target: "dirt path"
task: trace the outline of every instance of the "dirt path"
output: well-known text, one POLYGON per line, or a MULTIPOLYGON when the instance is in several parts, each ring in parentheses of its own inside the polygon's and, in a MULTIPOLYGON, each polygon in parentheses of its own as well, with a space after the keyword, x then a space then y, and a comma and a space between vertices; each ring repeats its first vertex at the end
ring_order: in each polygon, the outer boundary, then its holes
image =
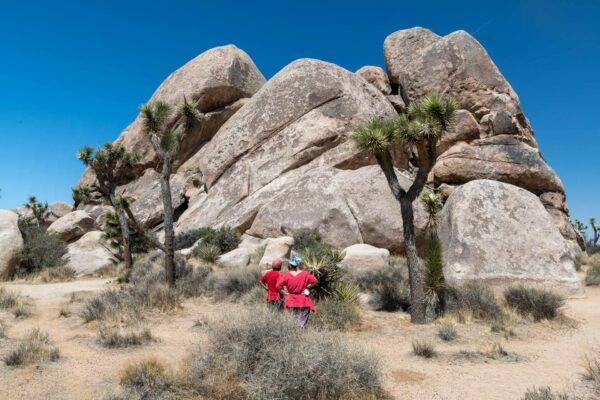
MULTIPOLYGON (((500 334, 492 333, 488 326, 472 323, 456 325, 460 336, 454 343, 446 344, 436 337, 437 326, 412 326, 404 313, 364 312, 364 329, 349 335, 381 355, 387 389, 398 399, 486 399, 519 400, 527 388, 534 386, 550 386, 554 389, 572 390, 574 385, 581 386, 582 358, 592 347, 600 344, 600 289, 588 289, 588 298, 568 301, 566 314, 577 322, 576 327, 553 324, 520 324, 514 328, 517 336, 507 340, 500 334), (518 363, 483 358, 472 361, 456 358, 460 350, 486 351, 496 342, 522 358, 518 363), (439 354, 437 358, 426 360, 412 356, 411 343, 416 338, 432 340, 439 354)), ((101 399, 118 386, 118 372, 130 361, 154 354, 177 366, 202 339, 201 330, 194 327, 194 320, 223 318, 224 311, 243 306, 229 303, 214 304, 204 299, 187 300, 182 310, 172 314, 155 314, 146 321, 159 342, 140 348, 114 350, 102 348, 96 343, 97 325, 85 324, 75 313, 82 303, 71 303, 67 306, 74 312, 69 318, 59 317, 59 310, 68 303, 73 292, 95 292, 107 287, 106 280, 82 280, 73 282, 53 284, 11 284, 6 286, 29 297, 34 313, 29 319, 16 319, 8 312, 0 312, 0 318, 8 324, 7 339, 0 339, 0 356, 4 356, 32 328, 39 327, 49 333, 63 356, 58 362, 20 368, 9 368, 0 362, 0 399, 42 399, 63 400, 101 399)))

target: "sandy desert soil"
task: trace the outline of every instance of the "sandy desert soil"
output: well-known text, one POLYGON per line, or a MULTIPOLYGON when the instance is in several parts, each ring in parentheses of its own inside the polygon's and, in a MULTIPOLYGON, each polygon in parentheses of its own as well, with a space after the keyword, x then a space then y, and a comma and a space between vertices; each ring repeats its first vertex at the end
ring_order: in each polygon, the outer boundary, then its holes
MULTIPOLYGON (((528 387, 545 386, 574 393, 585 389, 581 379, 583 357, 600 344, 600 288, 587 288, 587 298, 569 300, 565 312, 570 322, 538 324, 519 322, 513 328, 517 336, 507 339, 500 333, 492 333, 487 325, 471 322, 456 325, 459 335, 457 341, 446 343, 436 337, 437 325, 419 326, 410 325, 407 314, 363 311, 363 329, 347 334, 375 351, 381 356, 386 388, 397 399, 478 399, 501 400, 520 399, 528 387), (470 360, 456 356, 462 350, 487 352, 494 343, 501 343, 506 350, 517 353, 520 361, 505 361, 480 357, 470 360), (435 344, 438 356, 432 359, 422 359, 412 355, 411 342, 415 339, 428 339, 435 344)), ((189 354, 190 350, 203 343, 204 335, 193 323, 198 319, 211 321, 223 317, 225 310, 244 306, 231 303, 214 303, 205 299, 185 300, 182 310, 169 314, 156 314, 149 317, 147 324, 159 341, 147 346, 122 350, 101 348, 96 342, 97 325, 84 323, 76 314, 81 302, 70 302, 72 293, 78 293, 80 298, 110 286, 106 280, 88 279, 65 283, 37 284, 14 283, 4 285, 29 297, 34 313, 30 318, 18 319, 6 311, 0 312, 0 318, 8 324, 7 338, 0 340, 0 358, 7 354, 30 329, 38 327, 49 333, 63 356, 58 362, 15 368, 0 364, 0 399, 100 399, 117 389, 119 370, 128 362, 151 354, 156 355, 175 366, 189 354), (66 303, 73 314, 68 317, 59 317, 59 311, 66 303)))

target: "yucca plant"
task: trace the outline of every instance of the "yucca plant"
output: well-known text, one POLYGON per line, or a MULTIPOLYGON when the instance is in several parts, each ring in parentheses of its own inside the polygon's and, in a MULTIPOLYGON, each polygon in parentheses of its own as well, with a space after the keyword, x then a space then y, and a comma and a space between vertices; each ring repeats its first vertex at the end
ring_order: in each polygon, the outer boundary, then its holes
POLYGON ((214 263, 221 254, 219 247, 213 244, 203 242, 197 245, 192 251, 192 256, 196 257, 208 262, 214 263))
POLYGON ((301 253, 306 269, 318 279, 318 283, 310 289, 316 299, 330 298, 335 296, 341 277, 341 273, 339 265, 343 258, 343 254, 339 251, 332 248, 325 252, 318 251, 308 248, 301 253))
POLYGON ((411 322, 416 323, 425 323, 429 321, 426 315, 426 302, 419 259, 417 255, 414 222, 413 202, 422 191, 425 185, 427 178, 437 159, 436 145, 443 132, 448 130, 452 125, 459 105, 452 99, 433 94, 425 96, 409 105, 405 113, 393 119, 374 118, 356 131, 354 138, 358 145, 374 155, 386 178, 393 195, 400 204, 403 227, 404 244, 409 272, 409 279, 411 294, 411 322), (415 149, 417 156, 417 172, 414 180, 408 189, 402 187, 399 183, 393 163, 391 148, 396 145, 401 145, 415 149))
POLYGON ((178 154, 180 142, 187 132, 191 128, 203 118, 197 109, 199 102, 185 98, 178 104, 177 109, 174 113, 172 107, 167 103, 160 101, 150 104, 141 105, 140 109, 144 129, 160 161, 160 181, 164 214, 164 242, 166 281, 170 286, 175 286, 175 252, 174 213, 170 182, 170 178, 174 159, 178 154))
POLYGON ((423 286, 426 300, 429 307, 434 311, 438 308, 444 296, 445 284, 443 269, 441 241, 437 238, 432 238, 428 240, 427 255, 425 260, 423 276, 423 286))
POLYGON ((348 304, 354 305, 358 305, 359 301, 359 288, 352 283, 348 283, 342 280, 338 284, 336 288, 335 297, 338 301, 348 304))

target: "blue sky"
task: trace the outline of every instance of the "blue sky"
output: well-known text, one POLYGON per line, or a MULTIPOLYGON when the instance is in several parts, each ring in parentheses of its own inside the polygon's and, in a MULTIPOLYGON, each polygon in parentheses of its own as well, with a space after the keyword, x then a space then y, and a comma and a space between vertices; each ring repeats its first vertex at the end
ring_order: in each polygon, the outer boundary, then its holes
POLYGON ((0 208, 17 208, 31 193, 47 201, 70 200, 70 187, 76 183, 83 168, 75 158, 75 152, 84 145, 98 145, 113 140, 134 117, 138 106, 146 101, 167 74, 210 47, 232 43, 245 50, 268 79, 293 59, 304 57, 324 59, 354 71, 364 65, 383 65, 382 46, 385 37, 396 30, 422 25, 441 35, 461 28, 474 35, 484 46, 519 95, 526 114, 531 121, 543 155, 564 181, 573 218, 586 219, 594 215, 600 219, 600 148, 599 107, 596 99, 600 88, 600 0, 449 1, 385 1, 371 2, 294 0, 282 1, 191 1, 173 0, 168 2, 126 1, 33 1, 26 2, 4 1, 0 3, 0 151, 0 208))

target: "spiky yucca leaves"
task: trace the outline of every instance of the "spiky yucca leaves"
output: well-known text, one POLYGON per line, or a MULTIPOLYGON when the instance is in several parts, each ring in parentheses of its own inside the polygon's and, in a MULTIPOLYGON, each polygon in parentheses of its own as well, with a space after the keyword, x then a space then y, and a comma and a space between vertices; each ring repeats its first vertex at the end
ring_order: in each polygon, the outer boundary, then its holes
POLYGON ((439 224, 439 212, 443 205, 443 198, 441 194, 430 189, 426 187, 421 193, 420 198, 425 206, 428 217, 427 226, 428 232, 431 237, 437 237, 437 232, 439 224))
POLYGON ((338 284, 336 289, 335 296, 336 300, 345 303, 353 305, 358 305, 359 301, 359 294, 360 290, 357 286, 351 283, 346 282, 342 280, 338 284))
POLYGON ((373 118, 364 126, 359 128, 356 132, 354 138, 355 140, 361 148, 369 150, 372 154, 378 154, 386 150, 391 145, 397 142, 398 139, 397 134, 398 131, 396 122, 393 120, 388 120, 381 118, 373 118))
POLYGON ((72 197, 75 203, 74 206, 76 207, 80 204, 89 202, 91 198, 91 189, 89 185, 77 185, 79 186, 72 187, 72 197))
POLYGON ((311 292, 316 299, 321 299, 335 297, 336 293, 341 277, 341 272, 338 264, 343 260, 343 255, 341 252, 331 248, 326 252, 316 251, 311 248, 307 248, 301 253, 306 269, 318 279, 318 283, 312 287, 311 292))
POLYGON ((29 196, 28 203, 24 204, 24 207, 32 212, 31 220, 35 221, 39 226, 44 226, 46 218, 50 215, 49 206, 47 202, 42 203, 38 202, 36 196, 31 195, 33 196, 29 196))
POLYGON ((423 283, 424 291, 427 301, 430 305, 437 306, 443 297, 443 293, 445 289, 445 282, 443 272, 442 249, 441 242, 436 236, 428 241, 427 253, 424 266, 423 283))
POLYGON ((585 233, 588 227, 582 222, 580 220, 576 219, 573 224, 576 229, 580 232, 583 237, 585 237, 585 233))

